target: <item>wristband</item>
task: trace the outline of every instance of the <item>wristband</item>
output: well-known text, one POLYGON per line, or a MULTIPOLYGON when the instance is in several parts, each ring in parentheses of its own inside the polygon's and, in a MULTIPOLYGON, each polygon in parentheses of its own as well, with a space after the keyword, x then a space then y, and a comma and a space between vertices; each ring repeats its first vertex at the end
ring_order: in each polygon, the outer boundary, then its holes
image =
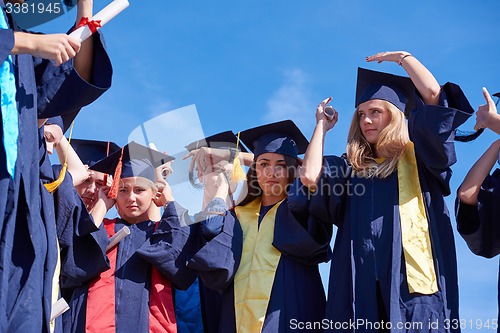
POLYGON ((402 65, 402 64, 405 58, 413 55, 409 54, 405 54, 407 55, 404 55, 398 63, 401 67, 402 65))

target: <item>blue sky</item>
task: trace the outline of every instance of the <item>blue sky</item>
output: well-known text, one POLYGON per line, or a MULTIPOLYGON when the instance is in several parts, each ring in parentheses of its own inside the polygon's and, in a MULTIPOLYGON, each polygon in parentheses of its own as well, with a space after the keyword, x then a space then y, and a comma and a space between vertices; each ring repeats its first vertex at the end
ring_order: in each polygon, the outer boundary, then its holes
MULTIPOLYGON (((81 112, 75 123, 74 137, 112 140, 123 146, 138 126, 158 116, 153 122, 160 123, 174 118, 179 122, 164 124, 166 129, 154 134, 156 146, 174 153, 180 152, 179 147, 199 138, 200 132, 208 135, 230 129, 237 131, 265 123, 289 118, 295 121, 309 138, 313 132, 315 107, 324 97, 333 96, 333 104, 341 115, 338 124, 328 135, 325 153, 338 155, 344 152, 348 128, 353 110, 357 66, 404 75, 404 71, 394 63, 381 64, 365 63, 364 58, 380 51, 403 50, 411 52, 431 70, 441 84, 450 81, 460 84, 474 108, 484 103, 480 87, 486 86, 491 93, 500 91, 500 4, 498 0, 385 1, 287 0, 222 0, 216 1, 188 0, 178 1, 164 0, 155 2, 131 0, 131 7, 103 28, 114 69, 113 86, 102 98, 81 112), (192 107, 183 115, 182 109, 169 119, 165 112, 196 104, 197 116, 192 107)), ((460 305, 462 319, 469 321, 493 319, 497 316, 497 283, 498 259, 486 259, 474 256, 457 234, 456 242, 459 265, 460 305)), ((473 163, 497 136, 489 132, 472 144, 457 144, 457 162, 451 184, 454 192, 473 163)), ((63 32, 72 22, 74 11, 37 29, 46 32, 63 32)), ((94 0, 96 8, 103 8, 107 1, 94 0)), ((455 194, 446 199, 452 212, 455 194)), ((475 122, 472 118, 463 128, 470 130, 475 122)), ((321 270, 326 277, 329 271, 326 266, 321 270)))

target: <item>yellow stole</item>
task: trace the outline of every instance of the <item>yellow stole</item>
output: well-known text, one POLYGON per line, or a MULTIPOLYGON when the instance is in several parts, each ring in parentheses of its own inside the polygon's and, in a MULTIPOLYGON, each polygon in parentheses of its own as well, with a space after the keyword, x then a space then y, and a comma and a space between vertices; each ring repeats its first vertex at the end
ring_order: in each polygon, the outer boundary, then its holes
POLYGON ((259 228, 258 219, 262 200, 259 198, 244 206, 236 206, 235 212, 243 231, 243 248, 241 261, 234 279, 234 297, 237 332, 261 332, 268 306, 277 267, 281 254, 273 245, 275 219, 277 210, 282 201, 275 204, 273 208, 269 210, 262 220, 259 228))
POLYGON ((399 208, 401 225, 403 252, 404 252, 407 280, 410 293, 432 294, 438 291, 438 289, 429 232, 429 224, 427 219, 417 167, 417 164, 413 142, 408 142, 406 151, 398 163, 398 174, 399 208))

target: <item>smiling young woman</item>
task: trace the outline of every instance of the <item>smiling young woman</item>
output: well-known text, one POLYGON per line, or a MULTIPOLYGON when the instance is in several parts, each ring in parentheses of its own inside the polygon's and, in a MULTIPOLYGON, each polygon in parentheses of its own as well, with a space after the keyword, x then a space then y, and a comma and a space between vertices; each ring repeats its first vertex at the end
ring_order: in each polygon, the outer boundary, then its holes
POLYGON ((297 176, 298 155, 303 153, 307 146, 307 140, 292 121, 283 121, 250 129, 240 133, 240 138, 255 156, 248 172, 244 199, 233 209, 229 210, 225 202, 228 194, 228 185, 224 175, 220 174, 215 197, 208 205, 203 213, 206 218, 200 226, 204 244, 190 261, 188 267, 198 271, 200 277, 207 286, 222 293, 222 308, 220 320, 220 331, 231 333, 242 331, 255 332, 290 332, 289 323, 293 320, 304 322, 319 322, 324 318, 325 296, 317 264, 328 260, 331 231, 330 226, 310 228, 306 225, 300 224, 290 211, 287 199, 289 186, 297 176))

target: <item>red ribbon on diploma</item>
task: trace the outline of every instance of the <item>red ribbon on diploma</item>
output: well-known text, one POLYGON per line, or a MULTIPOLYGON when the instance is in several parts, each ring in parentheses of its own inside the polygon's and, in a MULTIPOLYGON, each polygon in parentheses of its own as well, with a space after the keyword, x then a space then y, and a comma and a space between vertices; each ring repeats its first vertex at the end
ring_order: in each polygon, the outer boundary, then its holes
POLYGON ((79 22, 77 26, 76 25, 75 30, 79 28, 80 27, 87 25, 91 31, 93 33, 94 33, 99 29, 97 28, 101 28, 101 21, 99 20, 89 20, 88 17, 82 17, 79 22))

